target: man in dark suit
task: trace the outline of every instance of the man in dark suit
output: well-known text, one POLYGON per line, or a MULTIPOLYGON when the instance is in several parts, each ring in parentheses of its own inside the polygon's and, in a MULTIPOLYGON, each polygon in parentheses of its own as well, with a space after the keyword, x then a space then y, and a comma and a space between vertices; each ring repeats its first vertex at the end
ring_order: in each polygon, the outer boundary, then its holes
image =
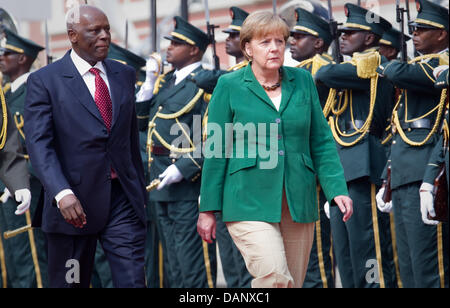
POLYGON ((144 287, 145 208, 146 198, 144 175, 140 156, 136 114, 134 104, 135 70, 116 61, 106 59, 111 38, 108 19, 102 11, 94 7, 85 5, 72 9, 67 16, 67 32, 73 48, 62 59, 30 75, 28 82, 28 91, 25 106, 25 123, 26 141, 32 164, 45 189, 44 202, 42 212, 42 228, 48 238, 49 287, 89 287, 97 240, 99 239, 111 266, 114 287, 144 287))

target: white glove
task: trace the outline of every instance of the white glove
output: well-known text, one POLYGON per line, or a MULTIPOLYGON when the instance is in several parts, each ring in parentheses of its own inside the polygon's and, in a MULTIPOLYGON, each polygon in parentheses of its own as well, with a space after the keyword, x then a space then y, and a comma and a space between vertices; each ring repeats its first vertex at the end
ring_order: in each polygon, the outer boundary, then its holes
POLYGON ((15 210, 15 215, 21 215, 25 213, 29 208, 31 203, 31 193, 29 189, 20 189, 15 192, 15 198, 17 202, 21 202, 17 207, 16 212, 15 210))
POLYGON ((433 74, 435 78, 436 79, 437 79, 441 73, 445 70, 449 68, 449 66, 447 65, 442 65, 437 67, 433 70, 433 74))
POLYGON ((159 175, 160 180, 161 178, 161 183, 158 185, 157 190, 160 190, 167 185, 168 185, 179 182, 183 179, 183 177, 177 166, 173 164, 166 168, 166 169, 163 173, 159 175))
POLYGON ((376 195, 376 200, 377 206, 379 210, 380 211, 384 213, 390 213, 392 209, 392 201, 385 203, 382 198, 385 191, 385 187, 382 187, 378 192, 376 195))
POLYGON ((161 60, 159 57, 159 55, 152 54, 149 58, 146 63, 146 74, 147 78, 151 75, 155 76, 159 75, 160 69, 161 71, 160 66, 161 60))
POLYGON ((136 102, 141 102, 149 100, 153 97, 154 84, 160 72, 160 65, 161 61, 157 59, 158 55, 154 55, 152 54, 149 58, 146 63, 146 78, 139 91, 136 95, 136 102))
POLYGON ((11 196, 11 194, 7 188, 5 186, 4 192, 0 198, 0 202, 2 203, 6 203, 7 201, 11 196))
POLYGON ((330 219, 330 208, 328 200, 324 205, 324 211, 326 215, 327 218, 330 219))
POLYGON ((428 213, 431 217, 435 217, 434 202, 434 196, 432 192, 434 188, 432 184, 426 183, 422 183, 421 187, 420 188, 420 208, 422 219, 423 222, 428 225, 436 225, 440 222, 439 221, 433 220, 428 219, 428 213))

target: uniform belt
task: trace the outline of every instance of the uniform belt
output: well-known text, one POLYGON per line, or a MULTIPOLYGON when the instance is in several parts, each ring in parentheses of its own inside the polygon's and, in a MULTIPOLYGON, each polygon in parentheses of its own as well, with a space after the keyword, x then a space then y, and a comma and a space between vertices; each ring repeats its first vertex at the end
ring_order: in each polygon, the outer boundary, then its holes
POLYGON ((427 129, 431 129, 431 123, 429 119, 420 119, 415 121, 407 123, 403 122, 401 124, 402 129, 410 129, 408 128, 414 129, 418 128, 427 129))
POLYGON ((154 145, 151 148, 151 153, 156 155, 160 155, 169 156, 171 154, 170 150, 162 146, 154 145))
POLYGON ((340 126, 341 130, 349 131, 352 130, 358 129, 358 130, 362 128, 365 122, 366 121, 359 120, 355 120, 353 121, 347 121, 341 124, 340 126))

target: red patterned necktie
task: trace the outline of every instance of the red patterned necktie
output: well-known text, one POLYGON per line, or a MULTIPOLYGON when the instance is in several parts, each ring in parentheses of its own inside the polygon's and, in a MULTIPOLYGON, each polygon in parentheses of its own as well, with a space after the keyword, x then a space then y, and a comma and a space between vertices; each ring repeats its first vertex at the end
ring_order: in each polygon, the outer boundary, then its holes
POLYGON ((111 128, 112 116, 112 103, 107 85, 100 75, 100 70, 96 68, 92 68, 88 71, 95 75, 95 102, 97 106, 106 126, 109 132, 111 128))
MULTIPOLYGON (((100 75, 100 70, 96 68, 92 68, 88 71, 95 75, 95 102, 97 106, 104 121, 106 127, 109 132, 111 128, 112 116, 112 103, 107 85, 100 75)), ((111 178, 113 179, 117 178, 117 174, 112 167, 111 170, 111 178)))

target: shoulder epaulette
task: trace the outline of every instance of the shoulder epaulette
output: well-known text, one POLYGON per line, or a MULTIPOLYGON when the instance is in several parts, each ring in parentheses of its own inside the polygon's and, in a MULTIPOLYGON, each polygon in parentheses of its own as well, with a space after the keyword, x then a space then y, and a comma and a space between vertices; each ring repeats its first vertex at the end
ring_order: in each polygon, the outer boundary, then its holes
POLYGON ((242 68, 247 66, 249 62, 246 60, 243 61, 234 65, 230 67, 227 71, 236 71, 242 68))
POLYGON ((379 53, 376 49, 370 49, 360 53, 356 52, 354 53, 352 58, 351 63, 357 67, 357 74, 360 78, 367 79, 371 78, 377 75, 376 70, 381 63, 381 57, 379 53))
POLYGON ((11 88, 11 83, 9 82, 5 84, 3 88, 3 93, 4 93, 8 92, 11 88))
POLYGON ((439 60, 439 65, 448 65, 449 63, 449 55, 446 51, 446 53, 434 54, 429 54, 417 57, 409 61, 409 65, 410 64, 421 62, 429 61, 429 60, 438 58, 439 60))
POLYGON ((160 89, 163 85, 161 84, 165 82, 165 78, 167 74, 171 73, 174 70, 172 70, 168 72, 159 76, 158 77, 155 82, 154 86, 153 95, 159 94, 158 93, 160 89))

